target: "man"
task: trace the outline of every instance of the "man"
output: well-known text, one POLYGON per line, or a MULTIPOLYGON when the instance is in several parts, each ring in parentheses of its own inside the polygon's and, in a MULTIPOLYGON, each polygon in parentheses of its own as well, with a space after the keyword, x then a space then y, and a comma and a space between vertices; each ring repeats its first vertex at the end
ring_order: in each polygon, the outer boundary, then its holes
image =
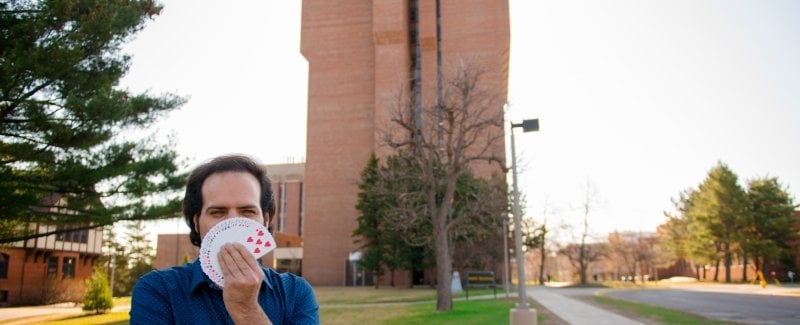
MULTIPOLYGON (((133 291, 130 324, 223 324, 319 324, 318 307, 314 294, 308 282, 293 274, 281 273, 262 267, 242 244, 225 244, 218 255, 225 282, 224 289, 217 287, 202 270, 198 259, 183 266, 149 272, 140 279, 133 291)), ((190 240, 195 246, 199 246, 207 232, 216 224, 230 217, 244 217, 268 225, 275 213, 272 185, 265 172, 256 162, 246 156, 221 156, 197 167, 188 178, 183 205, 183 215, 190 229, 190 240)))

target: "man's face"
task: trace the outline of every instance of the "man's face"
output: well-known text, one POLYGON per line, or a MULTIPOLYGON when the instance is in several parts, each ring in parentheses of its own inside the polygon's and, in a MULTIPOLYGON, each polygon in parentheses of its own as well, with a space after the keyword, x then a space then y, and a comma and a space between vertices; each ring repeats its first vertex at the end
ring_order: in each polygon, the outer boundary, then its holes
POLYGON ((254 176, 246 172, 223 172, 212 174, 205 179, 201 189, 203 204, 200 214, 194 217, 201 241, 212 227, 221 221, 231 217, 245 217, 264 225, 263 213, 260 207, 260 184, 254 176))

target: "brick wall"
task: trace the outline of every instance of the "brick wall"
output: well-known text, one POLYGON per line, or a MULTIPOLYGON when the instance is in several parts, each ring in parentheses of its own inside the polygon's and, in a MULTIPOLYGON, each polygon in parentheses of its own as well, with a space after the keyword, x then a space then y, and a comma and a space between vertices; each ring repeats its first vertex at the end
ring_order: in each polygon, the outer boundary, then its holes
POLYGON ((0 280, 0 290, 7 291, 7 301, 0 303, 10 305, 51 303, 66 301, 80 301, 85 291, 85 279, 91 276, 98 255, 81 254, 76 252, 52 251, 37 251, 30 249, 12 248, 1 252, 9 256, 7 278, 0 280), (64 268, 65 258, 74 260, 74 278, 64 278, 64 268), (57 262, 55 272, 52 278, 48 276, 48 260, 53 257, 57 262))

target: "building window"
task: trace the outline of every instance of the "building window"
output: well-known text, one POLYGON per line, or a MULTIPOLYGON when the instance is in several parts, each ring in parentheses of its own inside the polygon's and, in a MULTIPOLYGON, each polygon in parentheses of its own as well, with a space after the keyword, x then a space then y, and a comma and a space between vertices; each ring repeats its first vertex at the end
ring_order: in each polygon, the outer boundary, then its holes
MULTIPOLYGON (((69 242, 84 243, 88 243, 88 235, 89 229, 83 229, 81 230, 76 230, 61 232, 56 235, 56 240, 69 242)), ((71 228, 67 226, 58 226, 56 231, 67 230, 71 228)))
POLYGON ((0 302, 7 302, 8 295, 8 291, 6 290, 0 290, 0 302))
POLYGON ((9 255, 0 253, 0 279, 4 279, 7 278, 9 262, 9 255))
POLYGON ((58 263, 58 257, 56 256, 52 256, 48 258, 47 275, 49 279, 55 279, 57 273, 58 263))
POLYGON ((65 279, 70 279, 75 277, 75 273, 76 259, 73 257, 65 257, 63 258, 62 267, 62 277, 65 279))

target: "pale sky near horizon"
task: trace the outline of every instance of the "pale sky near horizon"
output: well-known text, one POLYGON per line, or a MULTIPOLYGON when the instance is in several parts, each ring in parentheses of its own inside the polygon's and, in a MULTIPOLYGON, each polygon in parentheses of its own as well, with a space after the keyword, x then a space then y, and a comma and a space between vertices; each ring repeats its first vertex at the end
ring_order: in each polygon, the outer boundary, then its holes
MULTIPOLYGON (((800 181, 800 1, 650 1, 594 0, 550 1, 511 0, 511 52, 508 119, 517 122, 527 118, 540 118, 541 131, 534 133, 515 133, 521 169, 520 187, 527 199, 527 215, 540 221, 547 200, 550 222, 576 223, 581 215, 582 187, 589 179, 603 204, 590 214, 590 226, 597 235, 616 230, 653 231, 664 219, 663 211, 672 209, 671 199, 687 188, 696 187, 719 160, 727 164, 739 177, 743 187, 747 179, 766 176, 777 177, 798 202, 800 181)), ((255 156, 265 163, 300 162, 305 155, 306 125, 307 63, 299 51, 300 1, 218 1, 165 0, 163 13, 148 24, 124 50, 132 56, 131 70, 120 85, 137 91, 170 92, 190 97, 188 103, 156 126, 162 135, 174 134, 178 151, 190 167, 219 154, 241 151, 255 156)), ((185 225, 173 222, 157 231, 165 232, 188 231, 185 225)))

